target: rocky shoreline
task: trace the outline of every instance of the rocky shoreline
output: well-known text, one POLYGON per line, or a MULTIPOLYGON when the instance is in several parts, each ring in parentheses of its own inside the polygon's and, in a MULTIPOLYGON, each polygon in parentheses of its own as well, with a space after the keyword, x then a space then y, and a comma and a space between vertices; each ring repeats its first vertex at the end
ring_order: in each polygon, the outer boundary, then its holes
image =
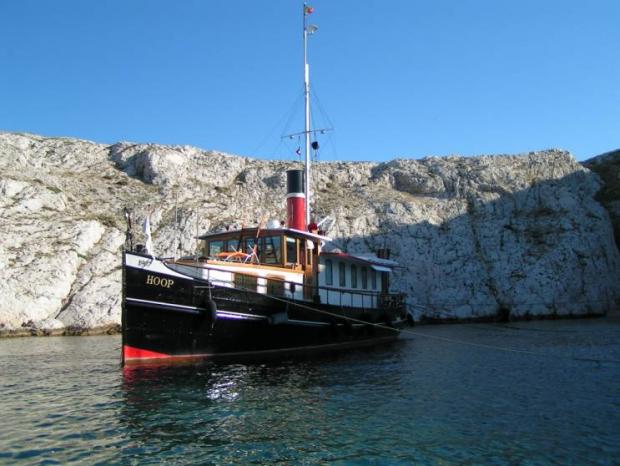
POLYGON ((41 337, 46 336, 89 336, 112 335, 121 334, 121 324, 114 324, 109 326, 92 328, 69 327, 57 329, 47 329, 35 328, 27 325, 19 329, 4 330, 0 331, 0 338, 26 337, 37 336, 41 337))
MULTIPOLYGON (((581 165, 566 151, 551 150, 526 154, 471 157, 428 157, 420 160, 398 159, 383 163, 320 163, 316 165, 314 191, 320 217, 328 215, 335 220, 330 234, 344 251, 365 252, 389 245, 394 258, 402 264, 393 281, 396 290, 406 293, 408 306, 418 322, 580 317, 602 315, 617 308, 620 297, 620 259, 611 224, 617 221, 617 188, 611 187, 617 155, 581 165)), ((28 134, 0 133, 0 233, 3 238, 0 250, 0 336, 101 334, 118 332, 120 321, 120 250, 124 241, 123 207, 131 208, 139 222, 150 212, 155 249, 162 257, 182 253, 194 253, 196 233, 233 224, 250 225, 264 218, 283 218, 284 172, 292 163, 251 159, 192 147, 123 143, 105 145, 69 138, 48 138, 28 134)))

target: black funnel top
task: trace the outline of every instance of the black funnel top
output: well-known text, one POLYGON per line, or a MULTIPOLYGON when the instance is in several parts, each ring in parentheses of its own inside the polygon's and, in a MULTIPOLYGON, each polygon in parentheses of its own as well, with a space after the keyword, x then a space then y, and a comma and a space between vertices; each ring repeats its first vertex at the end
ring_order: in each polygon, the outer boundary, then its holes
POLYGON ((287 171, 287 194, 298 193, 305 193, 304 184, 304 170, 300 169, 292 169, 287 171))

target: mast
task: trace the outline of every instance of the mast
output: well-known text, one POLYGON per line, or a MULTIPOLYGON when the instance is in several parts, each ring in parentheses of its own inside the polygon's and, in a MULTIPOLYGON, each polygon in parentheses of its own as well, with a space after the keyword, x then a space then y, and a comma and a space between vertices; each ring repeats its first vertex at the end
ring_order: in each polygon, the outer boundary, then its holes
POLYGON ((306 225, 310 224, 310 152, 310 94, 309 71, 307 44, 308 30, 306 19, 307 15, 312 12, 311 8, 305 2, 303 5, 303 35, 304 69, 304 92, 305 114, 305 126, 304 130, 305 136, 305 185, 306 203, 305 207, 306 225))

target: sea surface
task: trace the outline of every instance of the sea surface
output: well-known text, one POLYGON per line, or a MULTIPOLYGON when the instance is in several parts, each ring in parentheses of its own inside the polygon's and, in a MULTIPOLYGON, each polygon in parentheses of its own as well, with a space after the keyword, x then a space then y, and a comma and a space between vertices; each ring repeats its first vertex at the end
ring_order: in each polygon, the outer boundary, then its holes
POLYGON ((137 464, 326 464, 605 465, 620 464, 620 318, 609 318, 493 324, 465 324, 415 327, 394 345, 315 360, 246 365, 212 365, 123 370, 119 365, 120 336, 0 339, 0 464, 137 464))

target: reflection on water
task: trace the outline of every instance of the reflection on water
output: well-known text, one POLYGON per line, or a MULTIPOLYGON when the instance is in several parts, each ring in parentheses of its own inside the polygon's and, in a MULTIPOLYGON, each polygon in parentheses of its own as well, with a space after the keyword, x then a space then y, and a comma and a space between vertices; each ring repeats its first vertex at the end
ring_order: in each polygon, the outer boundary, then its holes
POLYGON ((291 463, 474 464, 612 464, 620 454, 620 362, 620 337, 620 321, 612 319, 524 323, 505 325, 458 325, 415 328, 423 335, 522 349, 551 355, 547 357, 497 351, 420 337, 408 338, 388 347, 317 360, 248 365, 205 365, 121 369, 119 365, 120 337, 44 338, 0 340, 0 414, 4 422, 0 432, 0 463, 19 464, 61 463, 140 464, 167 462, 190 464, 291 463), (578 361, 572 357, 606 360, 598 363, 578 361))
MULTIPOLYGON (((342 436, 342 427, 337 425, 351 407, 355 412, 364 410, 354 407, 357 398, 365 395, 350 393, 346 387, 351 381, 346 359, 324 358, 317 362, 300 361, 263 365, 210 365, 187 367, 130 368, 125 370, 123 388, 126 401, 119 418, 121 424, 128 426, 134 444, 146 447, 150 455, 168 451, 179 444, 194 444, 196 462, 235 463, 242 461, 270 462, 274 461, 295 462, 301 461, 312 455, 317 459, 330 459, 323 443, 342 436), (338 392, 335 397, 331 393, 334 389, 338 392), (327 366, 334 370, 324 371, 327 366)), ((376 391, 386 393, 385 388, 397 389, 398 372, 389 369, 389 361, 383 369, 376 359, 395 357, 386 349, 358 353, 376 365, 374 373, 360 373, 360 382, 376 391)), ((351 441, 359 441, 359 435, 355 434, 351 441)))

